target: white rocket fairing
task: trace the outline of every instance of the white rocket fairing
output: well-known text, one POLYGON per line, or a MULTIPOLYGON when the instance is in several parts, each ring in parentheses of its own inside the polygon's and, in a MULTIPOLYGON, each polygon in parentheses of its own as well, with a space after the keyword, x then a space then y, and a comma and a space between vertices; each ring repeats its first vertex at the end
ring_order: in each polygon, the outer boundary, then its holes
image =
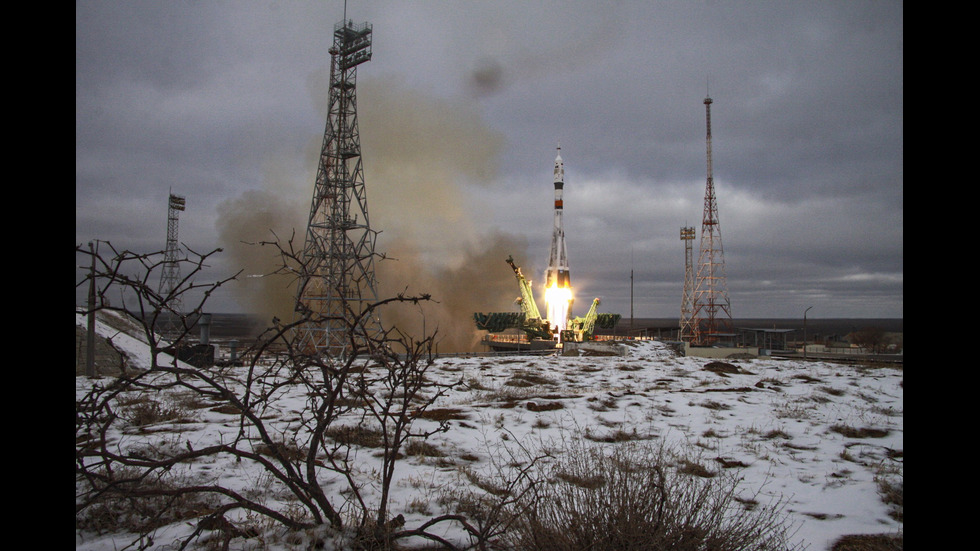
POLYGON ((559 145, 554 167, 554 187, 555 191, 553 236, 549 261, 545 276, 545 297, 549 320, 552 326, 556 326, 560 329, 566 329, 572 300, 569 270, 563 226, 563 202, 564 168, 559 145))

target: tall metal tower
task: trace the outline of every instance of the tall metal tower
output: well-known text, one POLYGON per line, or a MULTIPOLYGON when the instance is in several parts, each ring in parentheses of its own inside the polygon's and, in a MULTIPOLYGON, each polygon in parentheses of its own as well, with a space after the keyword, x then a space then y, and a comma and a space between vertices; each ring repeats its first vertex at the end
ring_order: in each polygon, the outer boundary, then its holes
MULTIPOLYGON (((160 282, 158 292, 165 299, 173 291, 180 281, 179 249, 178 234, 179 213, 185 210, 185 197, 170 193, 168 203, 168 214, 167 237, 164 261, 162 267, 160 282)), ((183 305, 179 295, 168 300, 168 307, 170 311, 167 316, 161 329, 161 333, 171 337, 178 329, 177 317, 182 313, 183 305)))
POLYGON ((711 130, 710 106, 713 100, 706 96, 704 103, 706 110, 707 134, 707 173, 700 247, 694 302, 693 322, 694 332, 694 343, 700 345, 711 345, 730 338, 733 330, 731 315, 731 309, 724 266, 724 257, 717 203, 714 189, 712 167, 711 130))
POLYGON ((684 284, 680 320, 679 324, 681 341, 690 342, 694 339, 695 333, 692 316, 694 307, 695 274, 693 262, 692 242, 695 238, 695 231, 694 227, 682 227, 680 231, 680 239, 684 242, 685 248, 685 269, 684 284))
POLYGON ((379 326, 377 318, 361 320, 360 324, 352 325, 352 321, 377 299, 374 265, 376 233, 370 228, 362 167, 356 105, 356 67, 371 59, 372 26, 367 23, 357 25, 346 19, 334 26, 331 64, 328 113, 311 205, 303 256, 305 269, 297 291, 296 311, 311 313, 313 321, 298 328, 294 341, 303 352, 338 358, 346 357, 352 345, 351 338, 361 342, 372 335, 379 326))

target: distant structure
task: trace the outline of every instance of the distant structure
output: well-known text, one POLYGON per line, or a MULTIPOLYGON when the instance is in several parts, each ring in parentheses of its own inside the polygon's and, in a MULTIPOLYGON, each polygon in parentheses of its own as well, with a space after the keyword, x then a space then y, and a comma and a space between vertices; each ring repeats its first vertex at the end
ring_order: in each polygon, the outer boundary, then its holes
POLYGON ((685 250, 685 272, 683 293, 679 326, 681 340, 685 342, 692 342, 695 337, 695 332, 693 320, 695 280, 695 272, 693 262, 692 242, 695 238, 695 227, 682 227, 680 231, 680 239, 684 242, 685 250))
POLYGON ((167 337, 172 337, 179 329, 178 321, 182 314, 183 306, 180 296, 167 298, 179 284, 180 277, 178 229, 180 212, 185 210, 186 201, 184 197, 170 193, 168 203, 168 217, 166 246, 164 259, 158 291, 162 299, 166 301, 169 309, 160 330, 161 334, 167 337))
POLYGON ((297 328, 294 343, 305 353, 336 358, 347 357, 351 347, 351 336, 361 341, 372 336, 380 327, 378 318, 363 319, 355 326, 352 322, 362 314, 368 305, 378 300, 374 267, 376 233, 370 228, 362 165, 356 106, 356 67, 371 59, 372 26, 367 23, 357 25, 347 19, 335 25, 333 33, 328 113, 316 178, 302 258, 305 267, 297 292, 296 312, 311 314, 312 321, 297 328))
POLYGON ((733 339, 733 329, 730 300, 728 295, 724 264, 724 258, 718 209, 713 183, 712 162, 712 142, 710 108, 713 99, 706 96, 704 103, 706 110, 707 136, 707 175, 700 246, 692 320, 694 332, 693 345, 709 346, 733 339))
POLYGON ((572 296, 570 282, 570 278, 563 224, 563 202, 564 168, 559 145, 554 165, 554 176, 553 180, 555 193, 554 206, 554 224, 549 261, 545 276, 545 298, 547 314, 547 318, 553 328, 557 327, 559 332, 568 328, 568 321, 571 315, 572 296))

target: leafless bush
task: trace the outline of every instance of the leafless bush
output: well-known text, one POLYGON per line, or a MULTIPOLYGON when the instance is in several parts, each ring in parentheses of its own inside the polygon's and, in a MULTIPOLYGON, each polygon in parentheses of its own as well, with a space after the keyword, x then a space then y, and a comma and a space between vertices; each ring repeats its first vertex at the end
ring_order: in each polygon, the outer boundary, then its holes
MULTIPOLYGON (((97 309, 108 309, 110 292, 125 297, 114 309, 136 313, 153 356, 149 369, 106 380, 94 380, 90 392, 76 399, 76 525, 79 530, 130 531, 143 541, 158 527, 180 520, 193 521, 194 531, 173 546, 183 548, 193 539, 221 533, 224 548, 230 539, 258 537, 254 529, 226 516, 263 519, 260 524, 276 524, 296 533, 313 533, 326 526, 335 532, 355 533, 358 546, 367 549, 391 549, 400 538, 419 537, 442 541, 426 531, 435 522, 467 522, 462 515, 437 519, 408 530, 388 512, 395 465, 407 440, 420 441, 445 428, 447 420, 434 417, 422 431, 414 423, 452 385, 435 384, 424 376, 432 363, 433 334, 417 339, 389 327, 362 340, 351 338, 351 348, 345 357, 330 357, 296 348, 293 336, 300 325, 325 321, 309 310, 291 324, 277 320, 242 357, 251 358, 246 366, 192 367, 160 353, 168 346, 154 330, 157 320, 168 314, 181 316, 183 331, 175 335, 175 348, 188 336, 187 316, 172 306, 176 300, 190 305, 190 313, 200 313, 209 294, 232 278, 205 285, 193 282, 212 253, 182 260, 192 268, 180 271, 186 275, 165 297, 154 291, 151 274, 162 267, 162 253, 143 255, 116 251, 106 242, 112 257, 76 246, 76 254, 90 254, 96 269, 76 285, 96 282, 97 309), (178 404, 201 404, 230 416, 235 431, 212 445, 196 446, 189 440, 156 447, 148 454, 150 435, 128 433, 124 440, 118 438, 128 427, 181 418, 186 410, 178 404), (240 492, 216 475, 181 476, 185 466, 204 460, 227 460, 259 467, 278 500, 258 492, 240 492), (284 420, 278 414, 278 400, 297 389, 308 399, 299 416, 284 420), (357 451, 365 447, 382 460, 379 477, 366 479, 357 464, 357 451), (326 492, 326 479, 343 482, 341 491, 326 492), (198 295, 197 303, 182 299, 198 295)), ((352 336, 366 318, 390 303, 422 303, 430 297, 399 295, 370 304, 361 313, 348 309, 347 328, 352 336)), ((283 272, 295 275, 302 264, 291 244, 271 243, 283 258, 283 272)))
POLYGON ((649 549, 682 551, 691 550, 790 550, 788 529, 780 505, 745 508, 736 494, 738 478, 723 474, 706 478, 684 474, 672 466, 678 463, 672 452, 659 445, 632 442, 613 446, 590 446, 580 440, 531 480, 530 490, 525 496, 520 515, 515 515, 513 527, 499 539, 501 548, 523 550, 597 550, 649 549))

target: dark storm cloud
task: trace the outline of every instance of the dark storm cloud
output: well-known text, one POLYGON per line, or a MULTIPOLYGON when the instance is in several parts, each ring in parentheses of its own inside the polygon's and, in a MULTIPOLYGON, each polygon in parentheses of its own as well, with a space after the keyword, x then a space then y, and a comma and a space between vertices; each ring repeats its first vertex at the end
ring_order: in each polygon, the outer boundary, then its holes
MULTIPOLYGON (((566 163, 566 233, 572 271, 584 294, 604 295, 603 311, 629 311, 629 269, 634 267, 637 308, 642 316, 676 316, 679 308, 684 249, 677 232, 683 224, 700 228, 706 165, 704 95, 712 95, 713 161, 733 310, 736 316, 794 316, 814 302, 822 317, 903 315, 903 5, 899 2, 668 1, 587 3, 563 1, 504 2, 406 1, 347 2, 348 17, 374 24, 374 58, 358 70, 360 83, 396 81, 420 105, 449 105, 451 114, 463 111, 504 141, 484 153, 495 169, 491 182, 456 181, 454 216, 472 218, 473 234, 504 232, 527 240, 527 265, 542 271, 550 238, 551 166, 559 140, 566 163)), ((201 250, 222 245, 215 227, 218 208, 255 189, 306 206, 322 134, 331 30, 343 16, 344 2, 92 2, 76 4, 76 242, 108 238, 145 251, 164 247, 167 191, 187 195, 188 209, 181 218, 181 239, 201 250)), ((387 146, 364 138, 365 174, 371 203, 372 177, 388 177, 387 146)), ((465 257, 468 244, 446 247, 446 256, 465 257)), ((384 230, 383 206, 371 222, 384 230)), ((374 106, 362 101, 358 107, 366 119, 374 106)), ((512 277, 501 258, 501 277, 512 277)))

